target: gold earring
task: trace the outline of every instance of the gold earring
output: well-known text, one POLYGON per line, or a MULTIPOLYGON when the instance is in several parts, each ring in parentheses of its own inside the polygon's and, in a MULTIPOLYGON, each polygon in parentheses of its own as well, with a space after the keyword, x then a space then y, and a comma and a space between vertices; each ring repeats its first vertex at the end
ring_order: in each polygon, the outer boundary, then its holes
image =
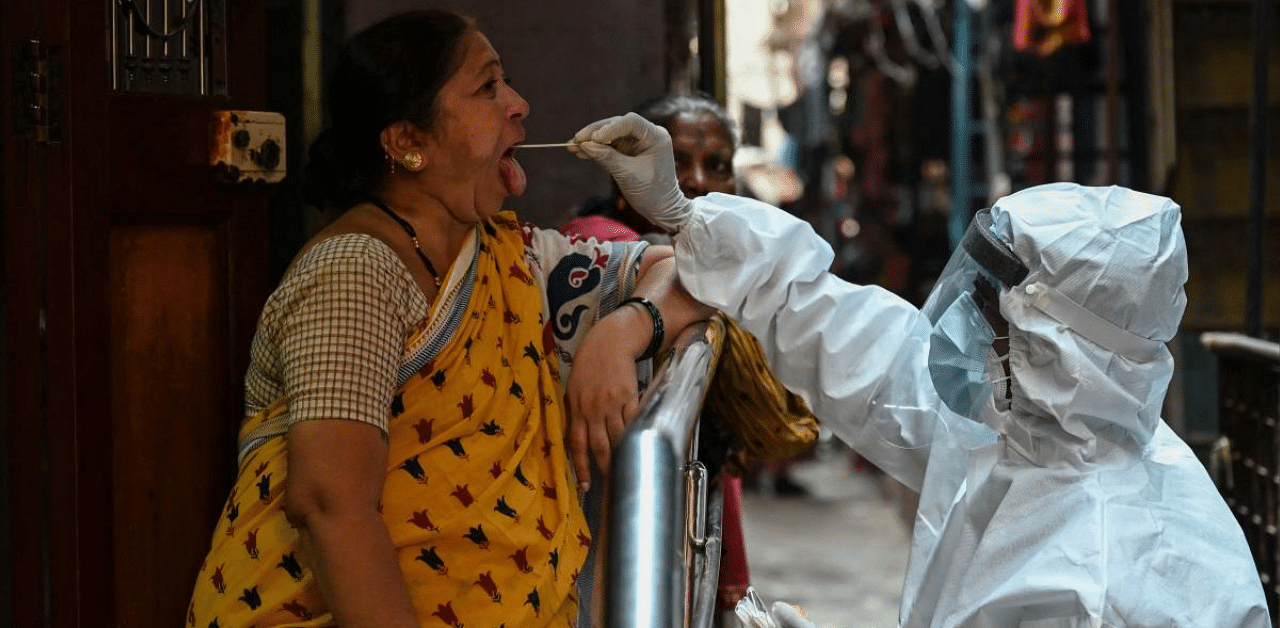
POLYGON ((424 163, 424 159, 421 153, 415 151, 406 153, 401 159, 402 166, 411 171, 417 171, 421 169, 424 163))
POLYGON ((390 171, 389 175, 390 174, 396 174, 396 160, 391 158, 391 153, 382 153, 382 156, 387 158, 387 167, 390 171))

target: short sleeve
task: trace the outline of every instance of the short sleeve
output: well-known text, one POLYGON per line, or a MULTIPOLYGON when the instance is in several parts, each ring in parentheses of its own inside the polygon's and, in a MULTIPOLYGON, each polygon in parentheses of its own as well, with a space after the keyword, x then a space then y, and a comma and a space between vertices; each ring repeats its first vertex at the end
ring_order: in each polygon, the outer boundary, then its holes
POLYGON ((567 377, 573 354, 585 333, 597 320, 616 309, 621 301, 630 295, 635 286, 644 253, 649 245, 646 241, 603 241, 588 237, 565 235, 556 231, 523 225, 530 270, 543 287, 545 297, 544 312, 560 358, 563 376, 567 377))
POLYGON ((371 236, 339 236, 322 242, 304 257, 281 285, 264 315, 264 324, 271 326, 271 343, 277 349, 282 391, 289 407, 287 425, 311 419, 352 419, 377 425, 385 434, 404 340, 413 323, 410 313, 414 292, 419 289, 390 248, 371 236))

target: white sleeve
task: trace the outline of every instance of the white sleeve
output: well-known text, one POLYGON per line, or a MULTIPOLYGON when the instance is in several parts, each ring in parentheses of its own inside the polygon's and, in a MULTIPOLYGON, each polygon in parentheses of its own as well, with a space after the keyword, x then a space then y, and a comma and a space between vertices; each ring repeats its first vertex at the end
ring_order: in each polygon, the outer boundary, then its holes
POLYGON ((783 383, 803 397, 821 422, 866 458, 911 488, 919 490, 935 429, 939 427, 937 397, 927 379, 928 325, 915 307, 881 287, 850 284, 828 272, 833 256, 831 248, 807 223, 764 203, 731 195, 713 194, 695 199, 693 216, 675 239, 677 270, 681 282, 697 300, 726 312, 759 339, 773 369, 783 383))

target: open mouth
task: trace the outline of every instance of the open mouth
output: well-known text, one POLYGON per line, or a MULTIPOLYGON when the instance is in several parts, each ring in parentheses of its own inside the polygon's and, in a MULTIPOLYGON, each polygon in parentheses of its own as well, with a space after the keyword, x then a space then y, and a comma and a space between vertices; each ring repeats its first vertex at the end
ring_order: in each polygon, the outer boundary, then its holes
POLYGON ((499 172, 507 191, 510 196, 522 196, 527 187, 527 179, 522 167, 514 156, 517 146, 513 145, 504 151, 499 161, 499 172))

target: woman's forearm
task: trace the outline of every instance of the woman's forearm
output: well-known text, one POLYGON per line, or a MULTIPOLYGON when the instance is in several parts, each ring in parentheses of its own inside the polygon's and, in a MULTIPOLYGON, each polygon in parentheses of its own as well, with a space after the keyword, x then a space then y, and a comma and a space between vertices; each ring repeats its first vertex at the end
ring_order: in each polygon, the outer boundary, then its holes
MULTIPOLYGON (((570 424, 569 448, 581 490, 589 488, 591 456, 603 471, 608 471, 612 447, 621 439, 627 423, 639 409, 636 361, 643 356, 653 341, 658 325, 646 306, 629 305, 614 310, 595 324, 584 337, 574 356, 574 365, 566 385, 570 424)), ((658 308, 664 332, 659 350, 669 348, 684 329, 692 324, 709 318, 715 310, 695 301, 677 280, 670 247, 652 247, 646 254, 633 295, 647 298, 658 308)))
POLYGON ((289 431, 289 473, 285 486, 286 513, 291 523, 299 527, 309 560, 337 624, 346 628, 420 628, 389 532, 377 509, 384 484, 387 446, 381 431, 371 424, 346 420, 311 420, 294 424, 289 431))
MULTIPOLYGON (((664 331, 663 349, 669 348, 681 331, 690 325, 709 319, 717 310, 694 299, 678 280, 674 256, 666 256, 658 259, 647 266, 632 295, 647 298, 656 305, 661 314, 664 331)), ((629 316, 627 322, 628 328, 636 333, 626 335, 634 341, 645 341, 640 346, 640 352, 647 346, 647 341, 652 338, 653 324, 647 312, 637 311, 640 316, 629 316)))
POLYGON ((396 560, 394 548, 381 517, 375 511, 368 513, 312 513, 305 518, 301 531, 305 547, 314 560, 317 577, 337 624, 347 628, 419 628, 406 584, 396 560))

